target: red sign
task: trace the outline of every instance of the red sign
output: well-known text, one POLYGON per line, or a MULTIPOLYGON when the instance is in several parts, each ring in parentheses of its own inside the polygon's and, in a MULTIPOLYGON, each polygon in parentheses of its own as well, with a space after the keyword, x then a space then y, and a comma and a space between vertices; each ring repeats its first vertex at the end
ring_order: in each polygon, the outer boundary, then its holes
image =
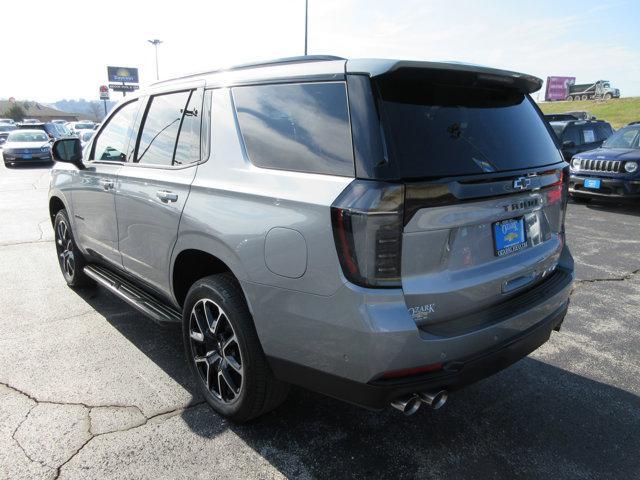
POLYGON ((106 85, 102 85, 99 87, 100 95, 100 99, 105 100, 109 100, 109 89, 106 85))

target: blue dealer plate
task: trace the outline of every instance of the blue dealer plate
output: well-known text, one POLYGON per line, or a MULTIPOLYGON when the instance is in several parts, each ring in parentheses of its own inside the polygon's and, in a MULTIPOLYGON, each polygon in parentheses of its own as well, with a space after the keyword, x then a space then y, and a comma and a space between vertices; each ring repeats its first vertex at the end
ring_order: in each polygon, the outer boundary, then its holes
POLYGON ((524 220, 521 216, 520 218, 505 220, 493 223, 493 227, 495 251, 496 256, 505 256, 520 250, 526 247, 527 243, 524 224, 524 220))
POLYGON ((601 180, 599 179, 585 179, 584 182, 584 188, 593 189, 600 189, 601 185, 601 180))

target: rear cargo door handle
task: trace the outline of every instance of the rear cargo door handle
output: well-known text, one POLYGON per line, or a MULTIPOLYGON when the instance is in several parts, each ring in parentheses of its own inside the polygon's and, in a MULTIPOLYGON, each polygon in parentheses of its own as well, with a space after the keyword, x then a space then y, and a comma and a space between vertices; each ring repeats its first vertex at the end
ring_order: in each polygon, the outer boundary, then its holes
POLYGON ((178 194, 168 191, 164 190, 160 190, 156 192, 156 196, 163 202, 165 203, 172 202, 176 202, 178 198, 178 194))
POLYGON ((111 180, 104 179, 100 179, 99 182, 99 183, 105 191, 106 190, 110 190, 114 188, 114 182, 111 180))
POLYGON ((508 293, 523 287, 534 281, 537 277, 536 271, 527 275, 525 275, 506 281, 502 284, 502 293, 508 293))

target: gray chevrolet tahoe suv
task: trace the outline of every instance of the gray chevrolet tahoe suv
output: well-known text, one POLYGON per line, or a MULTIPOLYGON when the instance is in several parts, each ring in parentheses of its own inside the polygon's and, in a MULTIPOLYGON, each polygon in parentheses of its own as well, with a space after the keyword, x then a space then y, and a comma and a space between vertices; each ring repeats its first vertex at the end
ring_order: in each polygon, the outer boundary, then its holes
POLYGON ((568 171, 550 130, 529 94, 540 88, 541 80, 527 75, 470 65, 388 60, 347 60, 336 57, 299 57, 164 80, 122 100, 82 151, 78 139, 62 139, 55 144, 49 206, 62 274, 72 288, 96 282, 159 322, 182 322, 186 356, 204 396, 214 409, 236 421, 245 421, 265 413, 282 402, 291 383, 375 410, 391 405, 409 415, 422 404, 440 407, 448 393, 508 366, 543 344, 565 318, 573 275, 573 260, 565 243, 564 226, 568 171))

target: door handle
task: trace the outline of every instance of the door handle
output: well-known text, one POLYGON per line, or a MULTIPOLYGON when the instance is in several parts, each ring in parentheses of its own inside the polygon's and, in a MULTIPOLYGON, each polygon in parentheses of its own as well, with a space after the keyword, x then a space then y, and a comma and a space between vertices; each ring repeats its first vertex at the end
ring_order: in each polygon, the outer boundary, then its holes
POLYGON ((163 202, 165 203, 172 202, 176 202, 178 198, 178 194, 168 191, 164 190, 160 190, 156 192, 156 196, 163 202))
POLYGON ((110 190, 114 188, 114 182, 111 180, 104 179, 100 179, 99 182, 99 183, 103 188, 105 190, 110 190))

